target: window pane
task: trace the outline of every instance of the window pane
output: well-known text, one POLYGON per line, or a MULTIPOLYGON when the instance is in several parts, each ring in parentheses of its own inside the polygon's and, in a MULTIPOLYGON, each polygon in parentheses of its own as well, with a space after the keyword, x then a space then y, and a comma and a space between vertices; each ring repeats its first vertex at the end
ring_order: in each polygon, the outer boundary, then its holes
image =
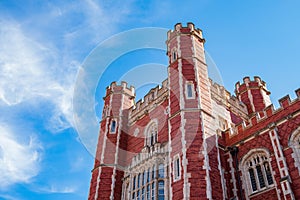
POLYGON ((257 168, 256 169, 259 182, 260 186, 260 188, 264 188, 266 186, 265 183, 261 168, 261 166, 259 165, 255 167, 257 168))
POLYGON ((257 191, 257 186, 254 173, 254 171, 251 167, 251 169, 249 169, 249 174, 252 188, 253 192, 257 191))
POLYGON ((145 198, 145 193, 144 188, 142 188, 142 192, 141 199, 144 200, 145 199, 144 196, 145 198))
POLYGON ((139 173, 138 178, 137 183, 138 181, 137 185, 137 188, 141 187, 140 186, 141 173, 140 175, 139 173))
POLYGON ((140 191, 138 189, 137 194, 137 200, 140 200, 140 191))
POLYGON ((147 185, 147 200, 150 200, 150 185, 151 184, 147 185))
POLYGON ((155 198, 155 182, 153 182, 152 185, 152 193, 151 191, 152 200, 156 199, 155 198))
POLYGON ((111 126, 111 131, 113 134, 116 130, 116 122, 117 121, 113 120, 111 126))
POLYGON ((159 166, 159 173, 158 174, 159 178, 164 178, 164 166, 165 165, 161 164, 159 166))
POLYGON ((164 181, 159 181, 158 184, 158 199, 160 200, 164 200, 164 181))
POLYGON ((146 177, 147 173, 145 172, 143 172, 143 185, 146 185, 146 177))
POLYGON ((152 180, 154 180, 156 176, 155 177, 156 171, 155 165, 154 167, 153 165, 152 176, 152 180))
POLYGON ((268 184, 268 185, 272 185, 273 184, 273 180, 270 168, 269 163, 265 162, 267 163, 264 163, 264 168, 266 173, 268 184))
POLYGON ((187 94, 189 98, 192 97, 193 97, 192 88, 192 84, 188 83, 187 86, 187 94))
POLYGON ((151 182, 150 181, 150 167, 147 172, 147 183, 151 182))
POLYGON ((135 190, 136 184, 136 176, 134 176, 133 181, 133 190, 135 190))
POLYGON ((175 177, 176 179, 180 177, 180 162, 179 158, 176 158, 175 163, 175 177))
POLYGON ((135 192, 133 192, 132 197, 132 199, 135 199, 135 192))

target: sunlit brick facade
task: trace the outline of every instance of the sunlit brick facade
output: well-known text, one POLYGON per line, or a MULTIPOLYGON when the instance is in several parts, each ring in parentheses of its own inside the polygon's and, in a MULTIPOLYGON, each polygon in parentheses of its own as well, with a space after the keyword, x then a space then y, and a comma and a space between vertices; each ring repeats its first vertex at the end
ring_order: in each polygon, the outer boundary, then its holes
POLYGON ((291 101, 289 95, 279 100, 280 107, 275 110, 270 100, 268 91, 265 82, 258 77, 251 78, 245 77, 242 83, 238 82, 235 87, 235 95, 231 95, 228 91, 208 78, 208 73, 204 51, 204 40, 201 29, 196 29, 192 23, 188 23, 186 27, 176 23, 175 28, 167 33, 167 56, 169 57, 168 78, 159 86, 150 90, 143 100, 135 101, 135 92, 133 87, 128 87, 124 81, 119 85, 114 82, 107 88, 104 103, 95 163, 92 175, 88 200, 122 199, 126 200, 171 199, 175 200, 188 199, 212 199, 216 200, 229 199, 300 199, 300 90, 296 90, 297 98, 291 101))

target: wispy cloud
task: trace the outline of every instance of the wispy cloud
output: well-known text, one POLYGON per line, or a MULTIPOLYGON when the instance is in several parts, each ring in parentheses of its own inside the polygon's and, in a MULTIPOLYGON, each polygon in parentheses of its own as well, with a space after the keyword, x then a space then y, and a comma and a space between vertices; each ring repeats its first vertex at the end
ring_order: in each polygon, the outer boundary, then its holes
POLYGON ((0 125, 0 184, 0 188, 5 188, 13 184, 18 183, 27 183, 34 177, 39 173, 40 167, 40 161, 42 153, 42 148, 38 141, 34 137, 30 137, 28 143, 22 143, 18 141, 14 133, 7 127, 3 125, 0 125))
POLYGON ((76 66, 67 66, 73 70, 73 71, 66 69, 65 72, 58 74, 59 71, 57 61, 59 60, 56 51, 28 37, 21 28, 18 23, 12 22, 5 22, 1 21, 0 40, 1 45, 0 48, 0 99, 8 106, 13 106, 22 102, 30 100, 31 102, 37 101, 37 98, 42 98, 49 101, 54 105, 54 109, 51 113, 53 114, 50 121, 51 122, 49 127, 53 129, 54 132, 69 127, 72 120, 71 106, 72 92, 72 86, 73 78, 76 73, 76 66))
POLYGON ((64 194, 68 194, 76 192, 77 188, 77 187, 72 185, 66 186, 62 184, 51 184, 51 185, 39 187, 35 188, 34 191, 40 193, 51 194, 56 193, 64 194))

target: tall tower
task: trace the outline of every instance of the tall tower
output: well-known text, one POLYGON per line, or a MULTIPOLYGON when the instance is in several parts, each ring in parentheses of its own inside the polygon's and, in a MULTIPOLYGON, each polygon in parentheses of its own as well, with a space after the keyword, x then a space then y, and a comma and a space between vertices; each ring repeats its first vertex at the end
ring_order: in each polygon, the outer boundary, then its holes
POLYGON ((217 164, 218 160, 216 150, 216 130, 213 129, 214 125, 213 121, 211 96, 208 75, 208 71, 205 59, 204 46, 204 40, 201 29, 195 29, 194 24, 188 23, 185 28, 180 23, 175 25, 174 31, 168 31, 167 46, 167 54, 169 57, 168 78, 169 84, 169 128, 170 174, 170 199, 218 199, 222 198, 222 190, 220 184, 220 178, 217 164), (209 165, 212 161, 215 165, 209 165), (212 186, 211 182, 212 178, 214 182, 212 186))
POLYGON ((123 171, 125 164, 125 157, 127 156, 122 153, 127 151, 126 150, 127 123, 128 119, 128 109, 133 106, 135 94, 133 87, 127 88, 127 85, 124 81, 120 86, 113 82, 106 90, 106 94, 104 98, 104 107, 102 117, 100 124, 100 129, 97 150, 94 168, 92 171, 92 176, 89 196, 89 200, 117 199, 121 199, 123 171))

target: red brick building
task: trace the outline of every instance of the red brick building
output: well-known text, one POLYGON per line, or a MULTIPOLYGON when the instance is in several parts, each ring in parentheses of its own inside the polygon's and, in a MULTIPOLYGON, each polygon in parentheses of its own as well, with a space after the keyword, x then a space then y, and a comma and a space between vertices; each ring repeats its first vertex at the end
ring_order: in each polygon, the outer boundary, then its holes
POLYGON ((120 86, 113 82, 106 90, 95 163, 92 173, 89 200, 122 199, 127 200, 170 199, 174 200, 185 199, 213 199, 217 200, 238 199, 300 199, 300 89, 296 90, 297 97, 294 101, 287 96, 279 100, 280 108, 274 110, 265 82, 258 77, 251 78, 245 77, 242 83, 238 82, 236 86, 235 95, 231 95, 225 88, 209 80, 204 51, 204 40, 201 30, 195 28, 192 23, 188 23, 186 27, 176 23, 174 30, 167 32, 167 56, 169 57, 168 76, 161 86, 151 89, 142 100, 135 102, 135 90, 124 82, 120 86))

